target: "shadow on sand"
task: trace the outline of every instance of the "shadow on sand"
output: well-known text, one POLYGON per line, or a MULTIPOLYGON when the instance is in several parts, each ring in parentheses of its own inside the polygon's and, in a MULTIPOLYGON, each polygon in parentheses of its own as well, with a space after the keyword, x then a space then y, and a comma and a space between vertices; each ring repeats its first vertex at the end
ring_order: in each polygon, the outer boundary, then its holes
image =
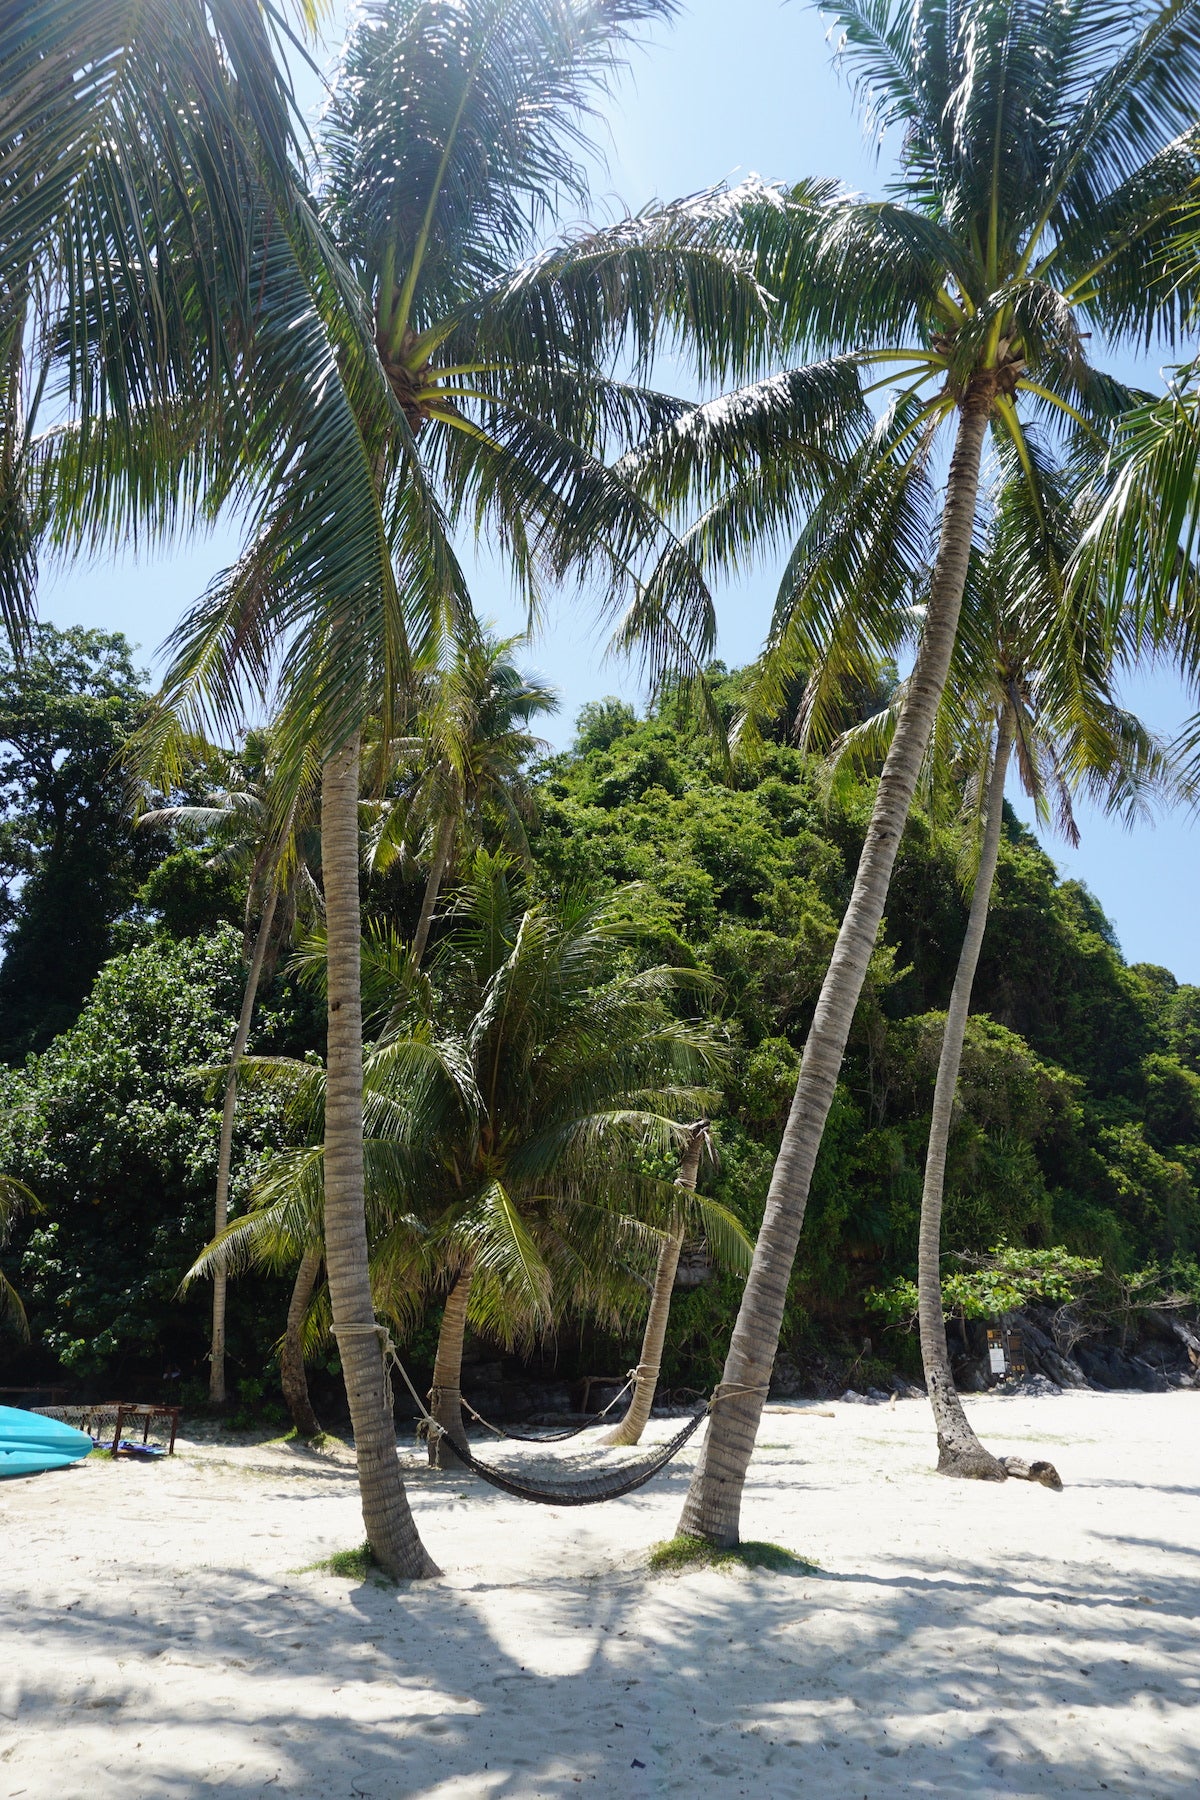
MULTIPOLYGON (((15 1658, 0 1676, 0 1742, 50 1730, 91 1800, 118 1794, 189 1800, 197 1793, 388 1800, 411 1796, 537 1800, 580 1793, 779 1796, 1024 1795, 1109 1791, 1161 1796, 1195 1794, 1194 1765, 1155 1735, 1169 1716, 1198 1702, 1195 1620, 1200 1604, 1194 1545, 1169 1542, 1170 1575, 1123 1577, 1105 1564, 1128 1539, 1095 1537, 1096 1563, 1078 1565, 1070 1592, 1063 1591, 1061 1561, 1043 1565, 1035 1550, 1006 1566, 918 1549, 877 1574, 831 1569, 824 1576, 690 1575, 653 1580, 628 1563, 583 1579, 544 1569, 528 1582, 447 1580, 398 1589, 296 1574, 265 1582, 238 1557, 236 1503, 231 1504, 229 1558, 193 1588, 188 1575, 89 1584, 68 1611, 27 1596, 7 1620, 46 1652, 34 1668, 15 1658), (1119 1723, 1138 1705, 1145 1729, 1119 1723)), ((520 1531, 520 1510, 465 1477, 408 1471, 419 1515, 494 1508, 497 1533, 520 1531)), ((40 1787, 0 1751, 0 1792, 66 1793, 71 1784, 40 1787)), ((681 1498, 688 1470, 674 1467, 657 1489, 681 1498)))

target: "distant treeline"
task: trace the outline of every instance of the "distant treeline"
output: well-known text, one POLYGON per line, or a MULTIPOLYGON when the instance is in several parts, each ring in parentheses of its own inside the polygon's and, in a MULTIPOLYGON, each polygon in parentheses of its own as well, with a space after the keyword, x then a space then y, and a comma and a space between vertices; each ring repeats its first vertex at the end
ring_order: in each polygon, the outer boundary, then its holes
MULTIPOLYGON (((31 1342, 0 1336, 0 1362, 20 1379, 63 1380, 95 1390, 137 1381, 203 1394, 207 1295, 202 1285, 180 1300, 178 1281, 210 1235, 219 1115, 203 1072, 226 1058, 243 980, 243 892, 205 853, 129 824, 116 754, 141 705, 141 686, 120 638, 42 630, 32 663, 4 673, 4 737, 23 746, 5 782, 6 959, 0 970, 0 1039, 6 1058, 0 1167, 34 1196, 13 1223, 2 1266, 27 1308, 31 1342)), ((640 929, 638 955, 711 971, 716 991, 693 1002, 714 1014, 732 1049, 731 1073, 714 1122, 719 1161, 701 1183, 755 1229, 808 1024, 853 877, 872 798, 872 781, 842 774, 832 786, 820 761, 785 743, 770 744, 752 770, 730 771, 669 699, 649 719, 608 700, 584 709, 573 748, 532 770, 537 809, 529 830, 536 886, 604 893, 633 882, 627 904, 640 929)), ((1059 880, 1051 856, 1010 816, 969 1030, 949 1165, 944 1240, 948 1251, 1062 1244, 1119 1272, 1155 1263, 1191 1281, 1200 1240, 1200 993, 1156 965, 1126 965, 1100 904, 1081 884, 1059 880)), ((802 1370, 838 1369, 857 1356, 862 1379, 916 1352, 911 1339, 883 1332, 863 1297, 914 1269, 923 1159, 942 1020, 965 922, 960 829, 913 811, 809 1205, 782 1349, 802 1370)), ((664 1371, 666 1386, 704 1389, 718 1377, 738 1299, 738 1278, 707 1271, 697 1252, 699 1279, 676 1295, 664 1371)), ((259 1274, 232 1283, 229 1333, 232 1385, 246 1405, 265 1392, 286 1289, 259 1274)), ((291 978, 283 958, 265 987, 250 1046, 257 1053, 318 1056, 324 1047, 321 1001, 291 978)), ((243 1206, 262 1160, 287 1132, 279 1103, 251 1087, 238 1110, 233 1204, 243 1206)), ((624 1367, 637 1342, 615 1343, 566 1318, 552 1345, 559 1374, 624 1367)), ((422 888, 400 867, 365 888, 365 911, 412 932, 422 888)), ((740 677, 718 674, 717 699, 733 717, 740 677)), ((424 1321, 410 1350, 427 1358, 437 1319, 424 1321)))

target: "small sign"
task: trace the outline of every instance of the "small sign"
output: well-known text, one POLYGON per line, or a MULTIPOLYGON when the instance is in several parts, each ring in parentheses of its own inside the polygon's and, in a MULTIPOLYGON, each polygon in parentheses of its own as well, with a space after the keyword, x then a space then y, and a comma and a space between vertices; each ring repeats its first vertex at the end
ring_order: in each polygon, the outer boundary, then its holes
POLYGON ((991 1374, 998 1376, 1004 1376, 1006 1369, 1006 1359, 1003 1347, 996 1345, 989 1347, 989 1358, 991 1374))

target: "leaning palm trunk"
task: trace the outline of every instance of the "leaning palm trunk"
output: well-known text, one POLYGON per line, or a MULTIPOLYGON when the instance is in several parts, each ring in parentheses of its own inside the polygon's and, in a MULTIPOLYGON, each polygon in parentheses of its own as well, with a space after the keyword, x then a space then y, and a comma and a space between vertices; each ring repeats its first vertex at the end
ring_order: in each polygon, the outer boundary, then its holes
POLYGON ((360 740, 357 735, 325 761, 322 778, 322 859, 326 908, 328 1021, 324 1171, 325 1256, 333 1316, 354 1435, 362 1507, 368 1542, 377 1563, 392 1577, 418 1577, 438 1573, 417 1535, 402 1482, 382 1348, 384 1333, 375 1318, 369 1273, 363 1170, 363 1096, 358 815, 360 740))
POLYGON ((447 1442, 455 1449, 466 1451, 468 1446, 462 1418, 461 1375, 468 1307, 472 1278, 472 1267, 469 1263, 461 1269, 447 1295, 438 1339, 431 1393, 431 1413, 442 1429, 440 1433, 431 1432, 428 1445, 429 1465, 436 1468, 448 1467, 454 1458, 444 1449, 447 1442))
POLYGON ((977 376, 961 404, 955 446, 949 470, 940 539, 919 653, 880 781, 853 888, 805 1046, 799 1078, 771 1180, 764 1217, 705 1440, 680 1520, 680 1530, 726 1546, 738 1542, 741 1496, 770 1379, 812 1175, 843 1060, 848 1036, 884 910, 892 869, 946 681, 957 628, 973 535, 982 451, 995 389, 993 371, 977 376))
MULTIPOLYGON (((219 1148, 217 1184, 214 1212, 214 1239, 219 1238, 227 1223, 233 1135, 237 1095, 238 1066, 246 1048, 260 979, 276 906, 278 891, 277 879, 271 880, 255 940, 224 1093, 219 1148)), ((226 1400, 225 1362, 227 1275, 223 1267, 214 1272, 209 1399, 213 1405, 223 1405, 226 1400)))
POLYGON ((300 1437, 311 1438, 320 1435, 321 1428, 313 1409, 306 1376, 303 1343, 304 1323, 322 1261, 321 1250, 313 1249, 305 1252, 299 1266, 289 1305, 285 1335, 280 1360, 281 1387, 294 1427, 300 1437))
POLYGON ((432 863, 423 896, 421 910, 413 940, 411 953, 414 965, 419 965, 426 948, 436 905, 453 846, 455 823, 454 815, 448 812, 439 826, 436 838, 432 863))
MULTIPOLYGON (((635 1377, 634 1391, 627 1413, 615 1428, 600 1441, 607 1445, 637 1445, 650 1417, 659 1375, 676 1273, 685 1233, 685 1220, 677 1213, 664 1237, 659 1251, 653 1291, 635 1377)), ((680 1161, 676 1185, 694 1193, 701 1159, 707 1139, 707 1120, 694 1125, 680 1161)))
POLYGON ((992 1480, 1005 1480, 1005 1467, 982 1446, 968 1421, 954 1385, 945 1330, 940 1287, 941 1227, 946 1161, 956 1089, 976 969, 984 935, 999 852, 1006 776, 1015 721, 1007 704, 1001 714, 989 784, 984 831, 967 924, 948 1011, 937 1073, 921 1206, 918 1283, 920 1340, 926 1381, 937 1430, 939 1472, 959 1477, 992 1480))

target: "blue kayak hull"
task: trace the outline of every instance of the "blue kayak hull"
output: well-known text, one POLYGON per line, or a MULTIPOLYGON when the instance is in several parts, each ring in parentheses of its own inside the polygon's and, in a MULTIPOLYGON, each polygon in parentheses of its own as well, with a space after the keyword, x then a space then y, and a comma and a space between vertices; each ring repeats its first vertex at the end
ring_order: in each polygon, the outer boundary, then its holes
POLYGON ((0 1479, 37 1473, 68 1466, 88 1455, 93 1447, 92 1439, 85 1433, 66 1423, 20 1409, 0 1407, 0 1479))
POLYGON ((13 1477, 30 1475, 70 1466, 88 1452, 74 1452, 67 1454, 57 1454, 50 1450, 0 1448, 0 1480, 13 1477))

